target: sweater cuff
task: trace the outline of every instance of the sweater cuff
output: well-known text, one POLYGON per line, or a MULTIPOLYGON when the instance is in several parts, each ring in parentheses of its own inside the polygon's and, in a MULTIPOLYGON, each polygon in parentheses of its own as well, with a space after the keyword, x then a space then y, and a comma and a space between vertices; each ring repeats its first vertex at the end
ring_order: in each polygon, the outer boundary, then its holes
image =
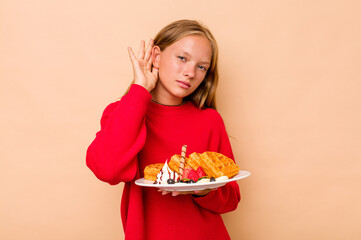
POLYGON ((152 98, 152 97, 149 91, 142 86, 141 86, 137 84, 131 84, 131 86, 130 86, 128 94, 135 94, 139 97, 145 98, 145 99, 150 101, 152 98))
POLYGON ((136 110, 135 112, 140 113, 145 113, 148 106, 152 98, 151 94, 143 87, 139 85, 133 84, 132 84, 129 89, 128 93, 125 94, 120 101, 120 104, 117 106, 120 107, 126 104, 126 108, 136 110))
POLYGON ((208 193, 204 195, 198 195, 192 194, 192 196, 194 200, 197 199, 196 201, 199 202, 197 201, 202 201, 200 202, 204 201, 200 199, 205 199, 205 201, 208 201, 209 200, 209 196, 212 196, 216 190, 215 191, 211 191, 208 193))
POLYGON ((129 89, 128 93, 123 96, 124 99, 128 99, 126 100, 130 105, 137 104, 135 105, 141 104, 141 105, 145 104, 144 106, 148 105, 148 104, 152 98, 150 92, 143 87, 139 85, 135 84, 132 84, 129 89))

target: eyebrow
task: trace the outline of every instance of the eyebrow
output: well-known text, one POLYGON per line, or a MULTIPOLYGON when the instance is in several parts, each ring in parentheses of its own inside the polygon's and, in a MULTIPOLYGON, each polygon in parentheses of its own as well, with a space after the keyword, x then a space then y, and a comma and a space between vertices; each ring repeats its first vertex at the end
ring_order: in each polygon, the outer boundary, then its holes
MULTIPOLYGON (((210 62, 206 61, 202 61, 198 63, 203 64, 211 65, 210 64, 210 62)), ((182 53, 188 56, 192 56, 192 55, 185 51, 181 51, 182 53)))

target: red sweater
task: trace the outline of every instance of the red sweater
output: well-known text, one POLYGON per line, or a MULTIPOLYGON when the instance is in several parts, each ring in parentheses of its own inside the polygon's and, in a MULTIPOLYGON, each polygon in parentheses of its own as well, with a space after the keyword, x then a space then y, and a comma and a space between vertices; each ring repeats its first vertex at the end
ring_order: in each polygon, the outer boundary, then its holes
POLYGON ((128 93, 120 101, 110 104, 104 111, 101 121, 101 129, 94 140, 88 148, 86 161, 88 166, 100 180, 107 182, 113 185, 125 181, 121 205, 121 216, 126 239, 155 239, 160 240, 167 239, 215 239, 219 240, 230 239, 220 214, 235 210, 240 200, 239 188, 237 182, 232 182, 202 197, 187 195, 172 196, 171 194, 163 195, 154 188, 139 187, 133 182, 137 179, 143 177, 143 171, 147 164, 162 163, 175 154, 180 154, 182 145, 187 144, 187 155, 194 152, 215 151, 234 159, 230 144, 223 121, 218 112, 212 109, 200 110, 190 102, 177 106, 165 106, 151 102, 151 95, 146 89, 138 85, 133 84, 128 93))

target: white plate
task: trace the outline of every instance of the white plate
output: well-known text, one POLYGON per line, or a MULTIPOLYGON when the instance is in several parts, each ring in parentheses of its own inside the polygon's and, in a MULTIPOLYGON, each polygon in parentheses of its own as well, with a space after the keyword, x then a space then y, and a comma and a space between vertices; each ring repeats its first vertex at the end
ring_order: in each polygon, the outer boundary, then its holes
POLYGON ((203 183, 191 183, 187 184, 187 183, 165 184, 153 184, 153 181, 147 180, 143 178, 136 180, 134 184, 145 187, 155 187, 165 191, 192 191, 217 188, 225 185, 226 183, 242 179, 248 177, 251 173, 247 171, 240 171, 239 173, 232 178, 227 180, 223 180, 211 182, 203 183))

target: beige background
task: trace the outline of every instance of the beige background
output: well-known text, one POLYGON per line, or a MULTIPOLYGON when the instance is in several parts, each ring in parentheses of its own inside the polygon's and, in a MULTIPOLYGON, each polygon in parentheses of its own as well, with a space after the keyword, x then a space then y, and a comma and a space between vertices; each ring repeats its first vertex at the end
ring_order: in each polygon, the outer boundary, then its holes
POLYGON ((0 239, 69 239, 106 240, 123 238, 119 209, 122 185, 112 186, 98 181, 85 166, 85 151, 99 129, 100 116, 106 105, 121 96, 132 79, 132 72, 126 49, 128 45, 137 48, 141 39, 149 40, 163 26, 174 20, 188 18, 200 20, 210 27, 219 43, 220 51, 220 83, 218 91, 218 105, 227 127, 238 165, 243 169, 251 171, 253 176, 239 182, 242 200, 237 210, 223 216, 232 239, 260 240, 335 239, 361 240, 361 147, 361 32, 360 1, 305 0, 293 1, 232 1, 186 0, 180 1, 158 0, 153 1, 91 0, 0 0, 0 106, 1 110, 0 145, 0 239))

